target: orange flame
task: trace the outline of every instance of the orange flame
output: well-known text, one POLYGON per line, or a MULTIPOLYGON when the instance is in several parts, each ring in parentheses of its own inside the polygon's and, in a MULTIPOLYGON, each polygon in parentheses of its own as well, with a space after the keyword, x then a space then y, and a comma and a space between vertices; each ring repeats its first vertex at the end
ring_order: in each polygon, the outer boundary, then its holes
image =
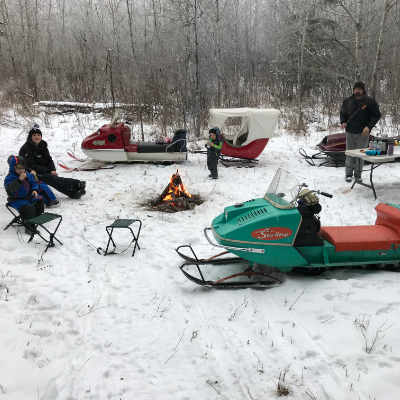
POLYGON ((175 175, 174 173, 171 178, 168 186, 169 188, 168 192, 166 195, 162 200, 163 201, 173 200, 175 198, 181 197, 185 197, 185 195, 188 197, 192 197, 191 195, 183 184, 179 175, 178 170, 175 175))

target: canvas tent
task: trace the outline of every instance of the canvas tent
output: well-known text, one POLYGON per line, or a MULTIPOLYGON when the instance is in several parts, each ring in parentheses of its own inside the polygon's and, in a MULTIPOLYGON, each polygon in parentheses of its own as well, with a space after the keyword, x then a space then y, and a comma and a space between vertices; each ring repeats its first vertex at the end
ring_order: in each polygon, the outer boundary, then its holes
POLYGON ((215 127, 219 127, 224 138, 232 147, 243 147, 257 139, 272 138, 275 131, 280 113, 279 110, 273 109, 238 108, 216 108, 210 110, 209 120, 208 124, 209 128, 215 127), (232 125, 225 122, 241 120, 239 124, 232 125))

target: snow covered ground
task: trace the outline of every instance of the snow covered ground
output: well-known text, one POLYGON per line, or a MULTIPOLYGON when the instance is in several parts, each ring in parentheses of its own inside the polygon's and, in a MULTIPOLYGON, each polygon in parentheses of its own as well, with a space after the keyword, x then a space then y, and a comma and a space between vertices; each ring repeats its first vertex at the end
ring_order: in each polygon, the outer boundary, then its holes
MULTIPOLYGON (((316 277, 281 274, 285 281, 280 287, 266 290, 206 290, 187 280, 178 269, 182 262, 173 249, 189 242, 202 257, 218 253, 204 239, 203 230, 228 205, 253 198, 262 197, 278 167, 283 167, 314 188, 333 193, 333 199, 322 198, 322 225, 365 225, 375 223, 375 206, 380 202, 400 203, 400 183, 399 164, 385 164, 374 172, 378 199, 374 201, 371 189, 358 186, 352 190, 344 180, 344 169, 310 167, 297 153, 300 147, 313 154, 315 144, 327 134, 316 131, 306 138, 296 138, 280 130, 261 155, 259 167, 251 169, 220 168, 220 180, 207 180, 206 156, 190 155, 189 160, 178 167, 188 191, 202 195, 207 201, 192 211, 170 214, 149 211, 141 206, 143 201, 161 193, 176 167, 146 164, 118 165, 112 170, 70 173, 59 171, 61 176, 72 176, 87 181, 87 195, 78 201, 60 195, 61 207, 53 211, 63 215, 58 237, 64 242, 43 254, 44 244, 39 239, 27 244, 28 237, 19 227, 0 231, 0 400, 173 399, 205 400, 210 399, 273 399, 278 397, 277 387, 287 387, 291 399, 362 399, 393 400, 399 398, 400 354, 400 276, 397 272, 352 270, 331 271, 316 277), (138 218, 144 223, 139 242, 141 249, 131 258, 131 248, 121 255, 101 256, 94 249, 106 246, 107 238, 105 227, 116 218, 138 218), (384 324, 384 336, 367 352, 379 327, 384 324), (359 330, 365 328, 366 340, 359 330)), ((82 117, 51 117, 42 130, 54 159, 73 165, 78 164, 66 155, 66 150, 80 145, 82 138, 96 129, 103 121, 82 117)), ((16 154, 25 140, 27 131, 0 126, 2 175, 7 173, 7 155, 16 154)), ((129 235, 116 231, 116 242, 122 250, 129 244, 129 235)), ((12 218, 4 206, 0 211, 3 228, 12 218)), ((1 191, 2 201, 6 203, 6 193, 1 191)))

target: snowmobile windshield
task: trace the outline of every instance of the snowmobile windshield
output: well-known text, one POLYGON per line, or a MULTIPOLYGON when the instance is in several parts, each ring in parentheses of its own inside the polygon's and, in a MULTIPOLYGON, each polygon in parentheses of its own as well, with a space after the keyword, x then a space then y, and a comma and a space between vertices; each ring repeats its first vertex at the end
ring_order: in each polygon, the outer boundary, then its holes
POLYGON ((264 197, 268 201, 276 207, 282 209, 292 209, 296 206, 290 203, 296 194, 293 192, 299 184, 297 178, 289 172, 279 168, 276 173, 264 197))

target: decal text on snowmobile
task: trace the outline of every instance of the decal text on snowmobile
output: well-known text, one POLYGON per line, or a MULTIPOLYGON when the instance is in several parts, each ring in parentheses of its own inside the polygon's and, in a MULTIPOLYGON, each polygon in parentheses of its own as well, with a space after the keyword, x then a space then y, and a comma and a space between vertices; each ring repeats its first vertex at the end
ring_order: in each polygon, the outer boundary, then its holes
POLYGON ((272 228, 267 227, 269 228, 264 228, 258 229, 252 232, 251 235, 253 238, 261 240, 274 240, 283 238, 287 238, 293 234, 293 232, 291 229, 278 227, 270 227, 272 228))

